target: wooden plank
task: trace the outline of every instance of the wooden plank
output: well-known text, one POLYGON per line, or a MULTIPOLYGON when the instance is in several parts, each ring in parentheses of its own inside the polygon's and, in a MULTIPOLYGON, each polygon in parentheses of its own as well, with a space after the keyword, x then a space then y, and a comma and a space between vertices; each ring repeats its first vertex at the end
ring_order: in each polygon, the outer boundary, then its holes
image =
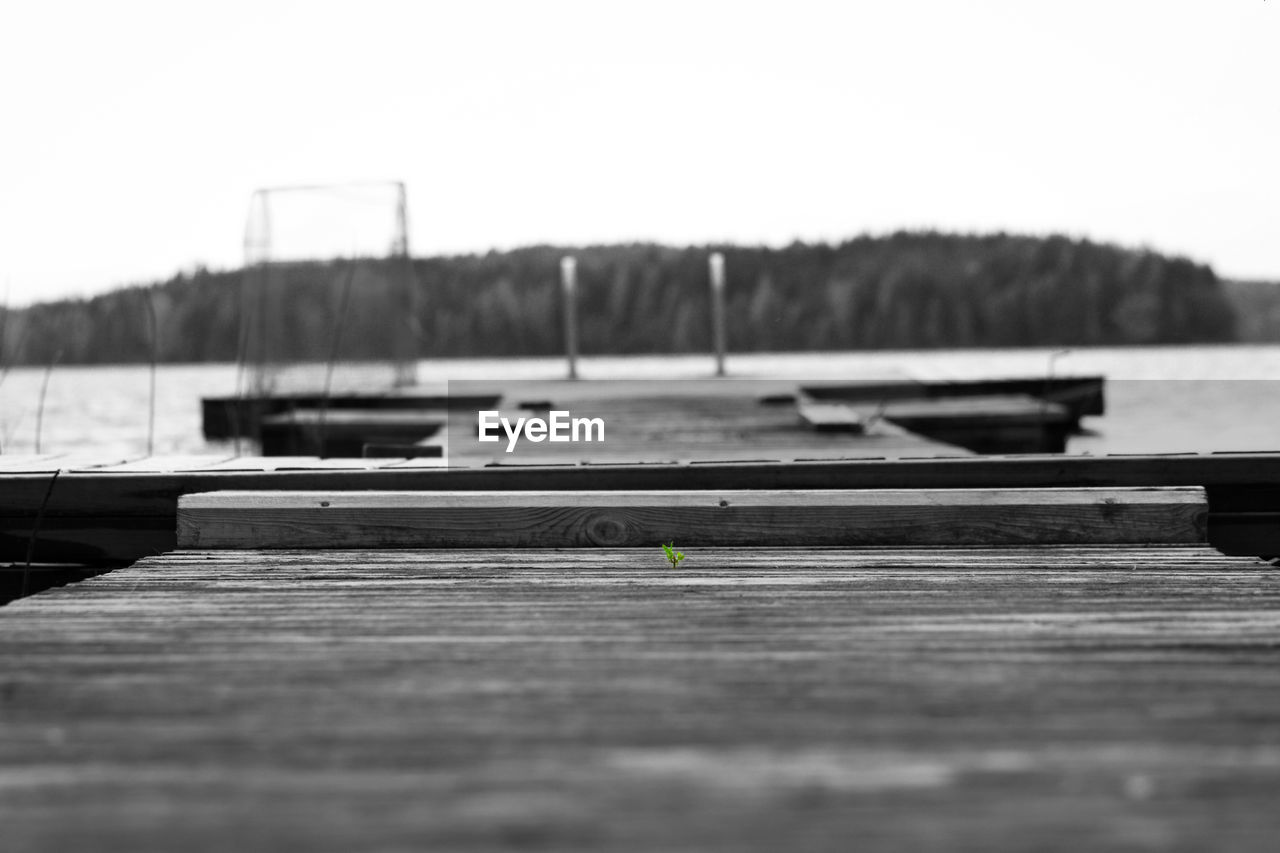
POLYGON ((426 459, 443 460, 444 452, 444 445, 437 444, 425 445, 420 442, 404 444, 366 442, 363 446, 363 458, 406 459, 426 459))
POLYGON ((338 430, 345 428, 357 429, 364 428, 376 429, 383 428, 400 430, 405 428, 420 429, 433 432, 448 421, 448 408, 373 409, 336 408, 332 409, 296 409, 263 418, 263 425, 284 425, 331 428, 338 430))
POLYGON ((1065 449, 1068 436, 1076 429, 1077 421, 1063 405, 1028 396, 1005 395, 895 400, 878 405, 874 411, 863 410, 864 419, 882 418, 910 431, 934 440, 960 446, 978 453, 1062 453, 1065 449))
MULTIPOLYGON (((60 535, 74 547, 103 550, 95 516, 144 517, 149 530, 175 530, 178 495, 216 490, 449 490, 453 491, 719 489, 954 488, 1206 485, 1210 508, 1209 541, 1234 553, 1280 554, 1280 523, 1262 515, 1239 516, 1222 526, 1212 521, 1221 512, 1280 511, 1280 453, 1226 455, 1093 457, 1083 456, 901 460, 857 460, 792 463, 609 465, 550 467, 424 467, 393 460, 267 460, 245 457, 204 472, 145 473, 63 472, 48 500, 47 517, 66 519, 60 535), (261 470, 281 464, 286 470, 261 470)), ((0 476, 0 515, 29 523, 44 503, 52 472, 0 476)), ((25 539, 0 540, 0 560, 25 560, 25 539)), ((129 556, 126 562, 173 546, 162 542, 137 542, 146 548, 129 556)))
POLYGON ((1104 396, 1105 378, 1101 376, 1042 377, 966 380, 867 381, 854 383, 835 381, 803 383, 803 392, 816 399, 854 401, 877 404, 884 401, 929 398, 955 398, 968 396, 1025 395, 1061 404, 1067 408, 1076 422, 1085 415, 1103 415, 1105 410, 1104 396))
POLYGON ((117 464, 99 466, 97 470, 112 473, 162 473, 207 470, 214 466, 237 458, 229 454, 216 454, 164 455, 146 457, 117 464))
POLYGON ((266 472, 291 471, 366 471, 378 468, 384 463, 378 460, 369 460, 362 457, 334 458, 321 459, 313 456, 277 456, 265 457, 248 456, 234 458, 210 466, 204 471, 211 472, 223 471, 266 472))
POLYGON ((0 816, 6 850, 505 850, 845 850, 854 838, 859 850, 1273 849, 1280 825, 1273 801, 1280 782, 1275 709, 1280 706, 1280 587, 1271 568, 1198 548, 1031 549, 1003 550, 847 551, 684 548, 691 555, 678 573, 665 568, 656 550, 195 553, 170 554, 3 607, 0 616, 0 816))
MULTIPOLYGON (((514 466, 404 470, 383 467, 377 460, 333 460, 239 457, 196 472, 117 474, 109 470, 62 473, 47 510, 54 515, 174 515, 179 494, 225 490, 448 490, 453 491, 718 489, 1001 488, 1175 486, 1205 485, 1212 504, 1235 501, 1230 509, 1243 512, 1259 501, 1280 508, 1280 452, 1223 456, 1051 456, 943 458, 900 460, 829 460, 788 464, 764 462, 688 466, 680 464, 629 465, 613 464, 556 468, 514 466)), ((35 514, 47 491, 49 474, 9 474, 0 479, 0 515, 35 514)))
POLYGON ((1000 396, 972 396, 949 398, 893 400, 875 409, 886 419, 901 423, 907 421, 934 419, 978 424, 1000 420, 1009 420, 1014 422, 1039 423, 1044 421, 1067 422, 1070 416, 1064 406, 1026 395, 1004 395, 1000 396))
POLYGON ((179 503, 177 526, 179 548, 515 547, 619 547, 648 545, 677 538, 707 545, 993 545, 1035 543, 1203 543, 1207 512, 1203 489, 1154 489, 795 491, 764 490, 612 492, 217 492, 184 496, 179 503))
POLYGON ((60 454, 6 454, 0 456, 0 472, 29 472, 33 473, 50 472, 57 469, 55 460, 59 458, 60 454))
POLYGON ((426 393, 416 393, 410 389, 404 392, 384 391, 365 393, 348 393, 325 395, 319 392, 275 394, 268 396, 216 397, 202 399, 202 422, 205 437, 212 440, 231 439, 238 435, 251 438, 258 438, 260 421, 265 417, 299 408, 314 409, 324 406, 327 411, 346 409, 464 409, 490 407, 498 401, 497 395, 443 394, 444 389, 426 393))
POLYGON ((819 431, 842 432, 858 434, 865 432, 865 420, 854 407, 841 403, 825 403, 802 397, 797 403, 797 409, 802 421, 811 428, 819 431))
POLYGON ((660 548, 526 549, 492 548, 412 549, 372 549, 176 550, 147 559, 147 564, 177 573, 148 579, 147 584, 164 585, 171 581, 200 578, 202 566, 215 573, 247 566, 304 567, 316 571, 315 582, 356 584, 368 573, 399 571, 401 578, 436 576, 443 580, 460 572, 476 578, 519 571, 546 583, 573 583, 582 577, 619 572, 665 572, 672 577, 697 580, 725 572, 724 579, 745 582, 757 576, 785 575, 795 579, 809 572, 865 570, 932 573, 939 579, 948 571, 962 577, 969 572, 998 571, 1012 576, 1023 571, 1043 573, 1062 571, 1152 571, 1202 574, 1212 571, 1268 568, 1257 558, 1225 555, 1205 545, 1027 545, 992 548, 954 546, 779 548, 706 547, 677 543, 689 559, 672 573, 660 548))
POLYGON ((51 474, 55 471, 81 471, 107 469, 119 466, 144 457, 130 457, 124 454, 117 455, 101 452, 75 452, 68 453, 33 455, 0 456, 0 471, 5 475, 28 473, 44 473, 51 474))
POLYGON ((377 441, 409 443, 433 434, 448 423, 448 411, 442 408, 381 410, 348 408, 344 409, 297 409, 263 417, 259 429, 263 454, 267 456, 292 456, 307 454, 329 457, 348 457, 361 455, 364 443, 377 441))
POLYGON ((397 455, 401 458, 389 461, 385 468, 441 468, 449 465, 448 452, 449 443, 447 430, 441 430, 435 434, 419 440, 407 447, 395 448, 388 448, 381 454, 369 454, 366 450, 366 456, 386 456, 397 455))

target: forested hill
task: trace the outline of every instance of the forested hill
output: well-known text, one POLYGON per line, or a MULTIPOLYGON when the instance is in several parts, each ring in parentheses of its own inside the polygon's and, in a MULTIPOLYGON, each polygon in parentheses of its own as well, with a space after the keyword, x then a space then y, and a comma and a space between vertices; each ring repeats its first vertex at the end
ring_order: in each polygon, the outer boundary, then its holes
POLYGON ((1233 281, 1227 280, 1222 282, 1223 289, 1236 314, 1236 337, 1240 342, 1255 343, 1280 343, 1280 281, 1233 281))
MULTIPOLYGON (((838 350, 868 348, 1133 344, 1231 341, 1236 336, 1236 318, 1213 270, 1188 260, 1061 237, 900 233, 882 237, 862 237, 835 245, 798 243, 779 249, 728 246, 677 248, 647 244, 563 248, 546 246, 468 256, 422 258, 412 261, 412 294, 392 296, 398 282, 410 280, 404 263, 362 264, 350 280, 350 301, 340 298, 348 267, 339 262, 288 267, 271 273, 271 348, 280 356, 325 358, 336 327, 341 326, 340 353, 350 359, 386 355, 400 329, 413 329, 413 346, 421 357, 549 354, 561 352, 559 260, 566 253, 577 255, 581 349, 586 354, 701 352, 709 348, 708 252, 716 248, 726 254, 728 337, 731 351, 838 350)), ((0 353, 6 364, 132 362, 150 359, 149 302, 156 316, 161 361, 236 360, 243 274, 239 271, 199 271, 151 285, 123 289, 90 299, 55 302, 5 312, 0 328, 0 353)), ((263 305, 252 292, 245 305, 263 305)))

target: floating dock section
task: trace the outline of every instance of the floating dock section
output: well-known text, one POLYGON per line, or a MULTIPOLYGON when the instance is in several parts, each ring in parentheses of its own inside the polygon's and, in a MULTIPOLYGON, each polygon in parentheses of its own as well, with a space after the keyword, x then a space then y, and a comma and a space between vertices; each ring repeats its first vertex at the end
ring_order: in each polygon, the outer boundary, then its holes
POLYGON ((519 382, 460 382, 392 392, 327 395, 313 394, 207 398, 203 402, 204 435, 210 440, 245 439, 259 442, 264 455, 390 456, 399 445, 405 456, 439 455, 416 452, 416 446, 442 430, 450 434, 450 454, 457 463, 491 459, 492 449, 474 444, 477 410, 502 407, 530 414, 586 406, 612 426, 627 429, 628 444, 610 455, 608 448, 575 448, 576 458, 594 461, 671 461, 719 445, 725 453, 771 449, 773 459, 791 452, 825 457, 840 456, 840 446, 829 437, 814 438, 811 432, 831 430, 864 434, 863 451, 881 441, 889 448, 913 443, 918 454, 960 449, 983 453, 1061 453, 1083 417, 1104 413, 1102 377, 926 382, 802 382, 768 379, 736 379, 612 382, 539 380, 519 382), (655 453, 675 454, 663 460, 648 458, 655 453), (697 440, 684 447, 678 437, 697 440))

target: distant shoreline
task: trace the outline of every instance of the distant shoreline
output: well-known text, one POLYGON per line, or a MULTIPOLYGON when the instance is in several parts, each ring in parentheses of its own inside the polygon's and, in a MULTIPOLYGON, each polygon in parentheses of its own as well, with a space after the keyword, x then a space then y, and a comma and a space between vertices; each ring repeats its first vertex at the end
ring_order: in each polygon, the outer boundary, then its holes
POLYGON ((315 262, 230 271, 199 270, 89 298, 46 303, 0 312, 0 362, 5 365, 63 363, 195 363, 249 360, 327 360, 336 347, 339 359, 554 356, 563 349, 559 260, 568 253, 577 257, 579 339, 584 354, 696 353, 709 347, 708 254, 715 250, 726 256, 726 322, 730 352, 1114 346, 1264 341, 1280 339, 1280 289, 1266 283, 1221 281, 1210 267, 1182 258, 1059 236, 977 235, 901 232, 831 244, 793 244, 782 248, 637 244, 567 248, 544 246, 467 256, 315 262), (150 311, 159 327, 153 340, 150 311))

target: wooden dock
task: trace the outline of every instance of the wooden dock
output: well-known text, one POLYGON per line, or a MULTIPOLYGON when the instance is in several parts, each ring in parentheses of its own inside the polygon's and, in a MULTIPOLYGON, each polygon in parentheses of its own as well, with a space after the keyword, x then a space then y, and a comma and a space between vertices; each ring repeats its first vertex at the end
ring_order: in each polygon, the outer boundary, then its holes
POLYGON ((210 439, 246 438, 260 443, 264 455, 359 456, 364 445, 382 457, 394 442, 408 449, 443 427, 448 434, 447 452, 455 465, 493 459, 493 448, 475 442, 478 409, 496 409, 532 415, 558 409, 605 420, 610 438, 605 445, 558 448, 548 444, 523 447, 524 461, 682 461, 712 452, 717 459, 750 458, 752 451, 770 458, 832 458, 848 454, 850 445, 880 455, 902 455, 905 446, 918 455, 960 450, 1002 453, 1061 452, 1083 416, 1103 413, 1103 380, 1096 376, 973 381, 969 382, 811 382, 760 378, 608 381, 533 380, 449 382, 385 392, 332 395, 303 394, 205 399, 203 403, 204 435, 210 439), (816 434, 832 431, 831 413, 839 406, 842 436, 816 434), (821 423, 813 421, 814 402, 828 406, 821 423), (852 444, 847 433, 859 435, 852 444))
POLYGON ((391 457, 0 458, 0 579, 81 580, 0 606, 0 847, 6 851, 543 850, 629 851, 1273 849, 1280 825, 1272 807, 1280 778, 1280 572, 1258 556, 1280 555, 1280 453, 1125 457, 974 456, 997 427, 997 444, 1037 441, 1101 407, 1101 385, 1066 380, 1051 387, 972 383, 930 399, 911 386, 692 385, 675 394, 638 394, 581 382, 522 387, 520 398, 485 393, 207 402, 215 430, 255 418, 255 436, 350 453, 372 436, 391 457), (500 402, 532 415, 569 402, 579 415, 607 410, 615 443, 604 449, 531 444, 510 455, 475 436, 475 407, 500 402), (671 569, 657 543, 674 540, 687 559, 671 569))
POLYGON ((619 547, 653 545, 674 538, 707 546, 984 546, 1086 544, 1204 544, 1209 508, 1202 488, 1154 489, 732 490, 455 492, 451 491, 307 492, 224 491, 184 496, 178 501, 177 534, 179 548, 300 548, 619 547))
POLYGON ((1272 567, 1200 546, 965 549, 705 548, 679 541, 688 557, 677 572, 666 567, 659 549, 315 551, 182 551, 0 607, 0 817, 4 849, 13 851, 544 850, 1196 850, 1271 851, 1280 832, 1280 580, 1272 567))

